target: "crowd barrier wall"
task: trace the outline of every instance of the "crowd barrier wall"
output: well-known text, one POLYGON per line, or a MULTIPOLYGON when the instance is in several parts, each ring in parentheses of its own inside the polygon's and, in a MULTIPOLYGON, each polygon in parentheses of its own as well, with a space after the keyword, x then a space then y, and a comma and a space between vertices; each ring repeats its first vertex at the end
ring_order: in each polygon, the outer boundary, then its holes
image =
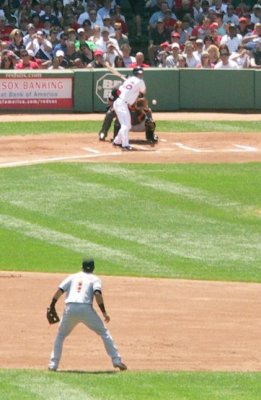
MULTIPOLYGON (((261 108, 261 70, 222 70, 168 69, 150 68, 144 70, 144 77, 147 88, 147 98, 153 111, 180 111, 184 110, 197 111, 237 111, 248 111, 259 112, 261 108), (157 99, 157 104, 152 106, 152 99, 157 99)), ((50 71, 43 70, 35 71, 0 71, 0 109, 2 113, 6 111, 13 112, 20 111, 29 112, 35 111, 48 112, 69 112, 82 113, 105 112, 108 97, 113 87, 121 83, 122 79, 106 69, 86 70, 78 70, 50 71)), ((132 69, 118 69, 119 73, 126 77, 132 73, 132 69)))

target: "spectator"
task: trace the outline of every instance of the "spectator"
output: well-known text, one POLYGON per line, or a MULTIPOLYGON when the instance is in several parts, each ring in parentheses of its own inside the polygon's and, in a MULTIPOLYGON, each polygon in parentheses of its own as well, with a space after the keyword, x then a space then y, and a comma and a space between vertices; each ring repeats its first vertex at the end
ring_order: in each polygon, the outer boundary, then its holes
MULTIPOLYGON (((239 3, 238 4, 234 4, 236 13, 239 17, 244 17, 244 15, 248 12, 250 8, 246 3, 244 0, 239 0, 239 3)), ((236 2, 235 2, 233 3, 238 3, 236 2)))
POLYGON ((77 35, 78 37, 76 41, 75 42, 75 47, 77 52, 80 49, 80 45, 84 43, 86 43, 91 50, 92 52, 96 47, 96 46, 94 42, 90 40, 86 40, 86 33, 83 28, 79 28, 77 31, 77 35))
POLYGON ((157 53, 156 57, 157 63, 156 61, 156 66, 161 67, 165 67, 166 65, 166 61, 167 57, 171 54, 171 46, 169 42, 164 42, 160 45, 160 49, 157 53))
POLYGON ((59 26, 59 20, 55 15, 53 10, 52 7, 51 3, 49 3, 47 2, 44 7, 44 9, 42 13, 40 15, 40 20, 43 24, 47 21, 50 21, 50 24, 54 26, 59 26))
POLYGON ((80 44, 79 54, 80 62, 80 68, 84 68, 94 61, 94 57, 92 49, 89 47, 88 43, 84 42, 80 44))
POLYGON ((9 42, 9 36, 13 29, 12 27, 8 25, 6 20, 5 16, 0 16, 0 40, 9 42))
POLYGON ((124 15, 121 14, 121 9, 120 5, 116 4, 116 5, 113 10, 110 14, 113 21, 121 24, 122 29, 122 33, 124 34, 128 34, 128 27, 126 23, 126 21, 124 15))
POLYGON ((223 22, 226 23, 232 24, 239 25, 239 17, 236 15, 234 7, 232 4, 228 4, 227 8, 227 12, 226 13, 223 17, 223 22))
POLYGON ((250 63, 250 59, 248 50, 245 49, 243 45, 239 45, 237 52, 231 54, 230 59, 231 60, 235 61, 238 65, 240 69, 244 68, 248 68, 250 63))
POLYGON ((93 52, 94 56, 94 60, 87 65, 88 68, 104 68, 103 52, 101 50, 97 50, 93 52))
POLYGON ((56 0, 53 4, 53 12, 55 16, 58 20, 59 22, 59 26, 61 26, 63 25, 63 21, 64 7, 63 2, 60 0, 56 0))
POLYGON ((125 66, 124 61, 122 56, 118 55, 117 55, 114 60, 114 67, 117 68, 124 68, 125 66))
POLYGON ((108 14, 107 16, 104 16, 103 19, 103 26, 108 28, 109 30, 109 36, 113 35, 115 31, 113 26, 111 24, 111 18, 108 14))
POLYGON ((205 36, 210 34, 210 21, 209 17, 204 17, 201 24, 194 27, 192 31, 192 36, 197 36, 195 37, 202 39, 203 41, 205 36))
MULTIPOLYGON (((55 56, 53 59, 52 63, 48 68, 48 70, 56 69, 63 70, 64 68, 65 67, 61 64, 62 58, 62 57, 55 56)), ((62 52, 60 49, 56 54, 60 52, 62 52)))
POLYGON ((122 44, 120 50, 121 48, 122 54, 122 55, 125 67, 129 68, 131 64, 132 64, 136 61, 135 57, 131 55, 131 51, 132 49, 129 44, 122 44))
POLYGON ((8 70, 12 70, 15 69, 15 66, 17 62, 17 57, 13 52, 9 51, 7 49, 2 51, 2 55, 1 60, 0 69, 8 70))
POLYGON ((179 69, 187 68, 188 66, 186 61, 186 57, 182 54, 179 54, 178 59, 176 66, 179 69))
POLYGON ((201 4, 202 12, 202 18, 203 16, 202 20, 199 18, 198 22, 203 21, 204 16, 205 17, 208 17, 209 15, 209 11, 210 5, 208 0, 202 0, 201 4))
POLYGON ((109 40, 107 43, 106 53, 105 51, 104 54, 104 61, 106 61, 112 66, 114 66, 114 63, 115 57, 121 55, 120 51, 117 46, 117 48, 116 48, 113 42, 109 40))
POLYGON ((96 48, 102 51, 102 52, 106 52, 107 48, 107 44, 109 41, 112 42, 116 50, 119 51, 119 48, 117 40, 109 37, 109 32, 108 28, 104 27, 101 30, 101 37, 100 39, 96 41, 96 48))
MULTIPOLYGON (((81 63, 79 51, 76 51, 75 43, 76 42, 72 40, 68 40, 67 43, 66 59, 67 59, 69 68, 79 68, 81 67, 81 63)), ((91 61, 90 59, 89 63, 91 61)))
POLYGON ((238 65, 235 61, 231 60, 230 59, 230 55, 228 46, 226 44, 222 44, 220 47, 219 52, 220 50, 220 61, 215 65, 214 69, 239 69, 238 65))
POLYGON ((174 28, 177 21, 174 17, 173 19, 173 14, 171 10, 172 9, 166 9, 165 13, 164 14, 164 19, 163 17, 164 25, 165 29, 166 29, 170 32, 172 32, 174 28))
POLYGON ((195 42, 196 48, 193 54, 194 54, 197 59, 200 59, 203 51, 204 45, 204 43, 202 39, 198 38, 195 42))
MULTIPOLYGON (((180 46, 180 33, 175 30, 176 31, 172 31, 171 33, 170 44, 178 43, 180 46)), ((179 21, 178 21, 176 25, 176 29, 177 29, 177 25, 179 21)))
POLYGON ((198 57, 197 58, 193 51, 193 46, 191 41, 187 41, 185 44, 185 46, 183 54, 185 56, 187 65, 190 68, 194 68, 198 65, 199 61, 200 61, 198 57))
POLYGON ((156 59, 156 55, 157 53, 160 49, 160 44, 167 41, 170 41, 170 34, 168 30, 164 27, 164 20, 161 18, 159 18, 156 24, 156 27, 151 29, 149 33, 149 38, 148 55, 150 64, 154 66, 157 64, 156 59))
POLYGON ((36 36, 36 30, 35 26, 31 23, 27 25, 27 31, 25 35, 23 36, 23 40, 25 47, 30 43, 31 43, 36 36))
POLYGON ((20 51, 23 49, 25 49, 25 46, 23 41, 23 37, 21 32, 19 29, 15 29, 10 33, 10 37, 11 41, 8 46, 8 48, 9 50, 14 52, 17 56, 20 56, 20 51))
POLYGON ((256 48, 252 50, 250 58, 250 62, 249 64, 250 68, 261 69, 261 39, 259 39, 259 40, 256 44, 256 48))
POLYGON ((109 16, 113 8, 112 5, 112 1, 110 0, 104 0, 102 1, 103 7, 99 8, 97 12, 101 19, 103 20, 105 16, 109 16))
MULTIPOLYGON (((100 38, 101 40, 101 29, 99 25, 95 25, 92 30, 92 34, 89 38, 89 40, 95 44, 96 44, 96 43, 100 38)), ((81 30, 84 28, 80 28, 81 30)))
POLYGON ((63 51, 66 56, 67 50, 67 45, 68 37, 67 33, 63 32, 60 36, 60 41, 57 43, 53 49, 53 55, 56 56, 57 51, 61 50, 62 51, 63 51))
POLYGON ((239 21, 238 33, 242 35, 242 37, 243 37, 249 33, 251 32, 251 30, 247 24, 247 18, 243 17, 241 17, 240 16, 239 21))
POLYGON ((209 46, 213 45, 214 44, 213 39, 211 35, 206 35, 203 40, 204 44, 204 50, 208 50, 209 46))
MULTIPOLYGON (((199 0, 194 0, 193 4, 192 13, 193 20, 195 21, 195 24, 199 25, 200 21, 202 21, 204 16, 203 14, 203 10, 201 5, 201 1, 199 0)), ((208 13, 207 14, 208 16, 208 13)))
POLYGON ((222 38, 222 37, 223 36, 219 35, 218 28, 218 23, 215 22, 210 25, 210 36, 212 37, 213 43, 214 44, 218 46, 220 45, 222 38))
POLYGON ((177 43, 173 43, 171 46, 172 53, 171 54, 167 56, 165 66, 167 68, 172 68, 176 67, 179 59, 180 49, 180 45, 177 43))
POLYGON ((203 51, 201 54, 200 58, 200 62, 196 67, 196 68, 203 69, 213 69, 215 64, 211 63, 209 53, 207 51, 203 51))
POLYGON ((212 44, 207 48, 207 51, 209 55, 210 59, 210 63, 214 65, 216 65, 218 63, 220 56, 219 49, 216 45, 212 44))
POLYGON ((18 70, 25 69, 39 69, 39 66, 37 62, 33 61, 30 60, 30 57, 27 50, 25 49, 23 49, 20 53, 21 58, 20 62, 19 60, 15 66, 15 69, 20 69, 18 70))
POLYGON ((92 29, 95 25, 99 25, 101 29, 102 29, 104 25, 103 26, 103 21, 99 15, 97 14, 96 10, 92 9, 89 13, 89 18, 87 18, 91 23, 91 27, 92 29))
POLYGON ((252 50, 256 47, 256 43, 260 40, 261 36, 261 23, 256 23, 253 31, 248 33, 242 40, 242 43, 247 49, 252 50))
POLYGON ((215 13, 219 13, 223 15, 227 12, 227 5, 225 2, 224 4, 222 0, 216 0, 217 1, 213 2, 213 4, 209 9, 209 11, 214 11, 215 13))
POLYGON ((251 22, 252 24, 256 24, 261 22, 261 5, 259 4, 255 4, 252 9, 251 18, 251 22))
POLYGON ((226 44, 228 46, 229 50, 230 53, 235 52, 237 51, 238 47, 241 43, 242 41, 242 37, 241 35, 237 33, 237 29, 235 25, 236 24, 231 23, 228 27, 228 34, 223 36, 220 43, 222 45, 226 44))
POLYGON ((47 37, 50 42, 51 43, 53 48, 60 43, 60 41, 58 37, 59 33, 58 27, 52 27, 50 31, 50 33, 48 37, 47 37))
POLYGON ((144 54, 141 52, 137 52, 135 56, 135 62, 129 65, 129 68, 134 68, 139 67, 146 68, 150 67, 150 65, 145 63, 144 62, 144 54))
POLYGON ((52 58, 52 46, 51 42, 44 37, 44 33, 41 31, 37 31, 36 36, 31 43, 29 43, 26 47, 27 50, 33 50, 34 54, 35 57, 40 59, 43 60, 51 60, 52 58))
POLYGON ((27 50, 30 58, 30 61, 33 61, 37 63, 40 69, 45 69, 49 67, 51 65, 52 61, 50 60, 42 60, 35 57, 34 58, 34 54, 32 50, 27 50))
MULTIPOLYGON (((149 27, 150 29, 155 28, 157 23, 158 19, 163 19, 163 21, 166 14, 166 12, 169 8, 168 4, 166 1, 162 1, 160 5, 160 10, 153 13, 150 18, 149 21, 149 27)), ((178 20, 178 19, 174 13, 172 13, 171 16, 172 19, 178 20)))
POLYGON ((128 36, 122 33, 122 27, 121 23, 117 22, 115 22, 114 25, 114 34, 110 35, 110 37, 116 40, 118 44, 118 45, 120 49, 122 45, 127 43, 128 45, 129 41, 128 36))
MULTIPOLYGON (((88 41, 93 34, 93 29, 95 28, 92 28, 91 23, 89 20, 85 20, 82 25, 83 30, 84 29, 86 41, 87 39, 88 41)), ((78 27, 77 31, 79 29, 78 27)))

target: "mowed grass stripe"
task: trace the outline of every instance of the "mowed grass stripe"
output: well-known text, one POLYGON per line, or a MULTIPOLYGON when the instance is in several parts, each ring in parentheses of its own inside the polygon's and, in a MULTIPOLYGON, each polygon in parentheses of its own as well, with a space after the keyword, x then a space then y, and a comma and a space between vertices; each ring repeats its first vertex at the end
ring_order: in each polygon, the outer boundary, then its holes
MULTIPOLYGON (((19 135, 57 134, 77 134, 99 132, 103 121, 80 121, 76 119, 75 121, 38 121, 37 124, 34 122, 1 122, 0 127, 0 136, 19 135)), ((184 121, 157 121, 157 131, 161 132, 229 132, 233 133, 244 132, 261 132, 261 121, 184 121)))
MULTIPOLYGON (((31 243, 32 250, 41 241, 45 243, 45 254, 37 255, 39 261, 35 260, 35 265, 43 265, 45 256, 47 268, 55 271, 57 267, 47 256, 52 247, 69 251, 68 261, 64 265, 65 271, 72 270, 71 259, 79 261, 79 255, 92 254, 102 266, 101 272, 108 274, 121 274, 209 279, 226 279, 259 281, 261 274, 261 253, 260 218, 257 211, 260 207, 260 187, 256 184, 261 174, 259 164, 233 165, 220 166, 214 165, 183 166, 173 165, 162 166, 156 165, 111 165, 53 164, 55 165, 20 168, 3 171, 0 175, 3 243, 4 258, 0 262, 3 269, 9 262, 14 265, 5 247, 9 249, 12 233, 18 243, 16 247, 21 249, 23 243, 22 238, 27 238, 25 248, 31 243), (9 216, 14 219, 9 221, 9 216)), ((17 268, 23 263, 17 258, 17 268)), ((30 268, 31 260, 26 269, 30 268)))

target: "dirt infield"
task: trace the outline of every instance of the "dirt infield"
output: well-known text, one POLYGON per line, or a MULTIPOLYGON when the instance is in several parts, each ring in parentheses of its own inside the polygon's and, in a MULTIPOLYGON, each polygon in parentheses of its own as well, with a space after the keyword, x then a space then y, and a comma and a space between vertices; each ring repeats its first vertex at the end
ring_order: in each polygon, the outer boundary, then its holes
MULTIPOLYGON (((260 285, 252 284, 133 278, 103 277, 106 304, 112 319, 109 328, 130 370, 160 370, 261 371, 261 322, 258 310, 261 306, 260 285)), ((261 135, 253 133, 243 134, 206 133, 198 134, 174 133, 159 133, 160 140, 157 145, 151 146, 144 142, 141 134, 130 134, 136 151, 127 153, 113 147, 109 141, 99 143, 97 133, 90 135, 51 135, 0 137, 0 164, 2 168, 59 161, 85 162, 147 162, 151 163, 242 162, 261 161, 261 135)), ((0 368, 36 368, 45 369, 57 327, 49 327, 45 317, 46 308, 56 287, 64 275, 0 272, 0 281, 2 304, 0 315, 2 327, 0 339, 0 368)), ((66 370, 102 371, 111 369, 110 361, 106 355, 99 338, 79 325, 65 343, 61 369, 66 370)), ((175 113, 171 114, 157 114, 156 119, 260 120, 260 115, 214 114, 175 113)), ((104 115, 0 115, 0 122, 17 120, 84 119, 102 119, 104 115)), ((61 315, 63 307, 63 300, 57 306, 61 315)))

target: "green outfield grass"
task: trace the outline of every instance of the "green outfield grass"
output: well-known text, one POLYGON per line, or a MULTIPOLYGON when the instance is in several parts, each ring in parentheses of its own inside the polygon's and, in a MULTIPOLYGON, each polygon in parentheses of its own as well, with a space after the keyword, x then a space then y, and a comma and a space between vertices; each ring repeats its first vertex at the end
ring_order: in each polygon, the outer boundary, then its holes
POLYGON ((41 371, 5 370, 0 370, 1 388, 1 400, 60 400, 64 399, 73 400, 194 400, 259 400, 261 389, 261 373, 191 373, 187 372, 173 373, 168 372, 154 373, 139 372, 113 373, 100 372, 94 373, 82 373, 72 372, 50 373, 41 371))
POLYGON ((0 268, 7 270, 70 272, 77 270, 82 256, 92 256, 96 259, 99 274, 115 275, 182 278, 261 282, 261 245, 260 214, 261 184, 261 169, 259 163, 216 165, 154 165, 96 164, 52 164, 0 170, 0 231, 1 235, 0 250, 0 268))
MULTIPOLYGON (((9 135, 17 135, 22 134, 22 135, 59 133, 74 134, 99 132, 102 121, 79 121, 63 121, 25 122, 1 122, 0 127, 0 136, 9 135)), ((217 132, 261 132, 261 121, 174 121, 157 121, 157 130, 165 132, 208 132, 212 131, 217 132)))

